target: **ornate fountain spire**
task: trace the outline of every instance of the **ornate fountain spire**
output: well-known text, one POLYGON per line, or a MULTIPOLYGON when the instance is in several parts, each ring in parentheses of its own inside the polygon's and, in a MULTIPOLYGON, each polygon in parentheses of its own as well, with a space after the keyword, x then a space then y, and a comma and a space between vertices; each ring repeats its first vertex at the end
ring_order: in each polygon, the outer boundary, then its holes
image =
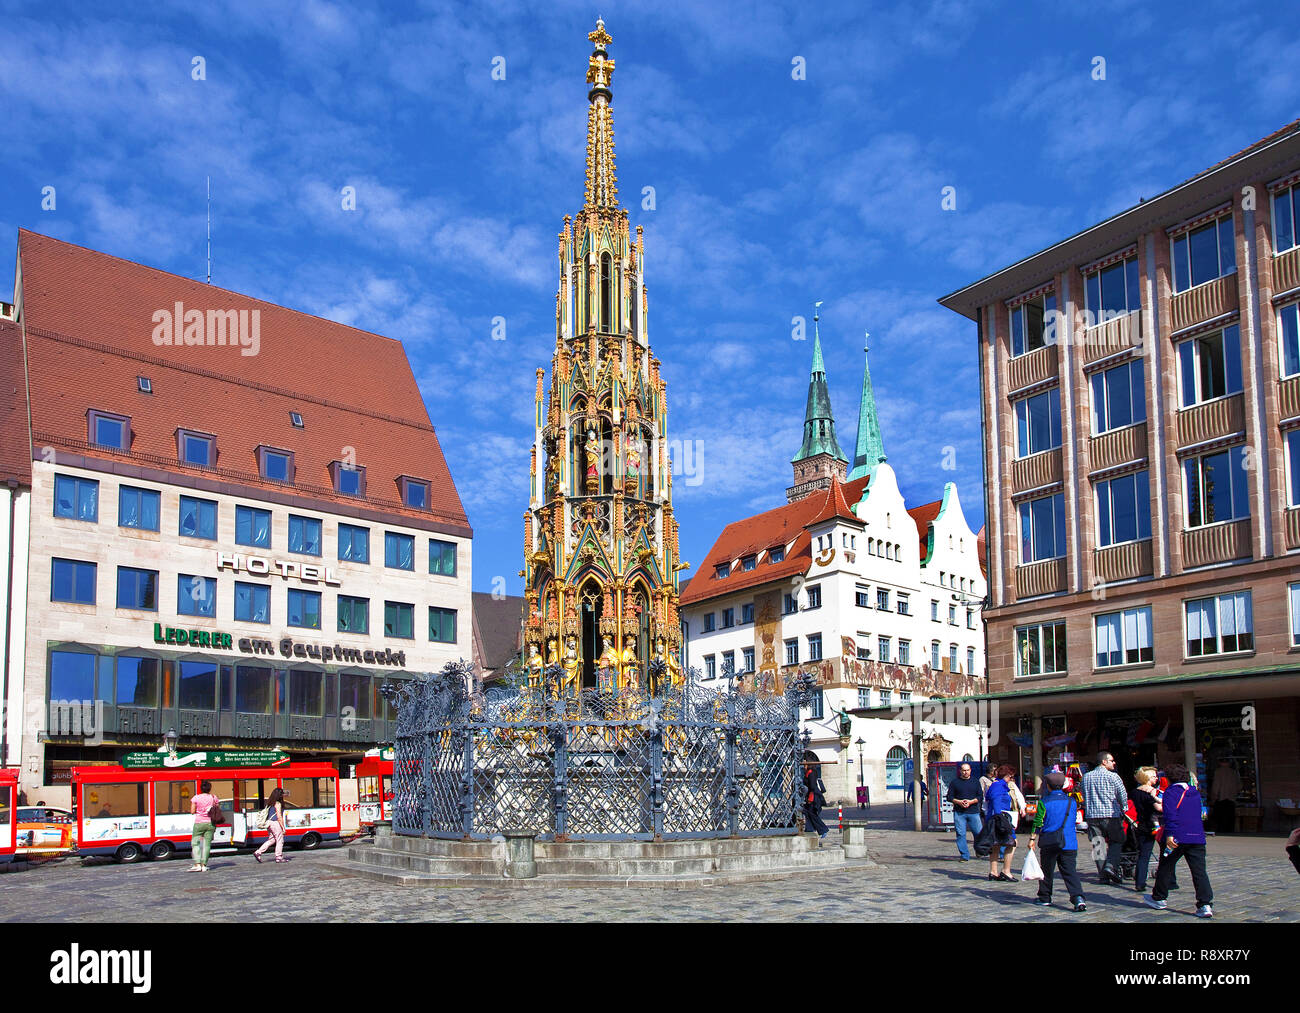
POLYGON ((587 36, 595 48, 590 58, 586 81, 592 85, 588 95, 590 105, 588 122, 585 203, 586 208, 614 208, 618 207, 617 186, 610 85, 616 62, 608 57, 606 48, 612 41, 612 37, 606 32, 603 20, 598 20, 596 30, 587 36))

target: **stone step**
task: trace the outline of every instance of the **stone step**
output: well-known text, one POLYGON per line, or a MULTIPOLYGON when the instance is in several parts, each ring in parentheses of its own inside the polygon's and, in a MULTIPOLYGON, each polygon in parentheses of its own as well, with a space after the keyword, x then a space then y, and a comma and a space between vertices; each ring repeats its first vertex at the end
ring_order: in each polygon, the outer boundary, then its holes
MULTIPOLYGON (((657 842, 641 841, 602 841, 536 842, 535 854, 538 859, 548 858, 582 860, 589 859, 622 859, 637 860, 662 858, 711 857, 732 854, 809 853, 817 850, 816 838, 809 835, 796 835, 779 838, 731 838, 657 842)), ((394 836, 381 845, 395 851, 414 854, 505 859, 504 844, 499 842, 451 840, 394 836)))

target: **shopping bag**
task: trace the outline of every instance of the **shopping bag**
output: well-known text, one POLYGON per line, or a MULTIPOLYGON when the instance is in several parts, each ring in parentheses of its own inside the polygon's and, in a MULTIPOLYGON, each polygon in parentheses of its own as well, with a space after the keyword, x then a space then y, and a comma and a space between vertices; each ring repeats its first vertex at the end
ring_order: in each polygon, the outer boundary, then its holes
POLYGON ((1037 881, 1044 879, 1044 874, 1042 870, 1035 850, 1030 849, 1025 859, 1021 877, 1022 881, 1037 881))

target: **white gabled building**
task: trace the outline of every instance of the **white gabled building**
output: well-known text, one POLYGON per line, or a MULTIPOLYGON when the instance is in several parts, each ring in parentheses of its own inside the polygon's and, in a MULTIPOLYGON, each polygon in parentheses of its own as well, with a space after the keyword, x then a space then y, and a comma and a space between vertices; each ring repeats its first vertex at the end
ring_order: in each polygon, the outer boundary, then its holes
MULTIPOLYGON (((707 687, 730 667, 761 692, 782 692, 788 677, 801 669, 815 673, 819 688, 803 722, 822 761, 831 799, 851 799, 860 780, 871 788, 872 801, 884 801, 888 788, 902 789, 904 764, 911 751, 911 721, 852 717, 846 711, 982 693, 985 673, 983 625, 979 605, 986 592, 981 565, 982 537, 967 524, 954 483, 947 484, 942 499, 909 510, 882 451, 869 372, 865 373, 853 472, 837 444, 818 336, 815 341, 803 446, 793 462, 795 483, 784 506, 727 525, 680 597, 688 664, 699 669, 707 687)), ((924 723, 923 759, 980 758, 988 731, 980 726, 924 723)))

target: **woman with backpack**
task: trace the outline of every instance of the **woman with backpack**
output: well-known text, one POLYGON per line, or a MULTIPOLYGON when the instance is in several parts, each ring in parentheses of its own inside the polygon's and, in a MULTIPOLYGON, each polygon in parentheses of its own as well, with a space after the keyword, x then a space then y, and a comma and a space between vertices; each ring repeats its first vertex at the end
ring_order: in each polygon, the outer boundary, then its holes
POLYGON ((275 859, 277 863, 285 861, 282 856, 284 839, 284 800, 286 796, 282 788, 276 787, 268 799, 266 828, 271 836, 252 854, 256 861, 262 863, 261 855, 274 844, 275 848, 275 859))
POLYGON ((194 863, 187 872, 206 872, 216 825, 225 821, 220 816, 220 807, 218 799, 211 792, 211 782, 203 779, 200 783, 200 793, 191 799, 191 812, 193 816, 191 847, 194 863))

